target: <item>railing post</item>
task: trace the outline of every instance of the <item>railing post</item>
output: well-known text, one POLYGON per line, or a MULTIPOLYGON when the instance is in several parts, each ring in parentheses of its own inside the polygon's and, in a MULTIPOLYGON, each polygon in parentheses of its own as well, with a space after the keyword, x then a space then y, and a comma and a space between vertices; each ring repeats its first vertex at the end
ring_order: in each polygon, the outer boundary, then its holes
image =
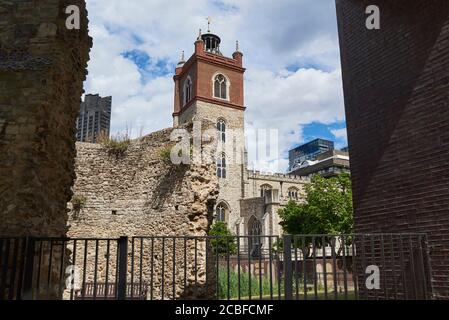
POLYGON ((118 273, 117 296, 117 300, 126 300, 127 278, 127 265, 128 261, 127 257, 128 253, 128 237, 120 237, 118 241, 118 253, 119 257, 118 262, 119 262, 118 267, 118 273))
POLYGON ((24 300, 33 300, 33 288, 32 288, 34 268, 35 243, 35 239, 31 237, 27 237, 25 241, 26 243, 26 254, 24 267, 25 273, 24 278, 23 289, 21 297, 24 300))
POLYGON ((285 300, 292 300, 293 296, 293 292, 292 287, 293 283, 292 278, 292 259, 291 255, 292 247, 292 236, 290 235, 284 235, 283 238, 283 253, 284 257, 283 261, 284 265, 283 264, 284 278, 284 288, 285 300))

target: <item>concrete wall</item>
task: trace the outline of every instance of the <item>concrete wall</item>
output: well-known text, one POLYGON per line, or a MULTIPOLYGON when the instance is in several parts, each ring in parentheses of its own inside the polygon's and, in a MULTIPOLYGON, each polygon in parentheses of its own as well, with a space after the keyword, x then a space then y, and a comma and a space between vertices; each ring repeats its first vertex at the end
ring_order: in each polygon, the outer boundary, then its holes
POLYGON ((337 5, 347 124, 353 189, 356 229, 358 233, 393 232, 421 232, 427 234, 430 245, 434 292, 436 298, 449 298, 449 125, 449 2, 445 0, 419 1, 397 0, 393 1, 381 0, 370 1, 336 0, 337 5), (367 16, 364 11, 368 5, 378 5, 381 12, 381 30, 369 30, 364 26, 367 16))

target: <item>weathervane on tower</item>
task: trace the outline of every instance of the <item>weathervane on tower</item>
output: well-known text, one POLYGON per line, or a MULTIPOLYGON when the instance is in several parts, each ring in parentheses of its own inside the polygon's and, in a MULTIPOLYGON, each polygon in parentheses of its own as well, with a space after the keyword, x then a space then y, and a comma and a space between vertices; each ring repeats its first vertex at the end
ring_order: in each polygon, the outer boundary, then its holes
POLYGON ((206 19, 208 22, 208 31, 210 34, 210 25, 212 22, 212 17, 208 16, 210 17, 207 17, 206 19))

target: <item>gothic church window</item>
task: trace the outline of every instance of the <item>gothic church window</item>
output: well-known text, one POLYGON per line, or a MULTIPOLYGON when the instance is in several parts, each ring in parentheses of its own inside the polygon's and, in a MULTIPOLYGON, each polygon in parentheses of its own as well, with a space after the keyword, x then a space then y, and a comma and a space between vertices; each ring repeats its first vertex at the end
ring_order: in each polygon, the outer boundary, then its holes
POLYGON ((260 190, 261 192, 261 197, 265 197, 272 189, 272 186, 271 186, 267 184, 263 185, 262 185, 260 190))
POLYGON ((220 178, 225 179, 226 177, 226 155, 223 153, 222 153, 217 160, 217 176, 220 178))
POLYGON ((217 206, 216 210, 216 214, 215 221, 218 222, 226 222, 226 215, 227 207, 225 204, 221 203, 217 206))
POLYGON ((227 142, 226 141, 226 124, 224 120, 220 119, 217 123, 217 128, 219 136, 219 141, 223 143, 227 142))
POLYGON ((288 195, 289 199, 294 200, 298 200, 298 189, 294 188, 290 188, 288 191, 288 195))
POLYGON ((192 95, 192 82, 190 78, 190 77, 185 81, 184 88, 184 105, 191 101, 192 95))
POLYGON ((227 80, 225 76, 221 74, 218 74, 214 79, 214 96, 215 98, 226 99, 224 100, 228 99, 227 94, 227 87, 228 85, 227 80))

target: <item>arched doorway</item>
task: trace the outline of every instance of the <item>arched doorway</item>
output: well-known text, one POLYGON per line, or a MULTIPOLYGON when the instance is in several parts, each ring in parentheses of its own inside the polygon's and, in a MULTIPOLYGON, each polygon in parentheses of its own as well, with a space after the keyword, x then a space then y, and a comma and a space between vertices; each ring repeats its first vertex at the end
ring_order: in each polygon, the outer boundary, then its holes
POLYGON ((262 241, 261 237, 262 235, 262 226, 261 221, 254 216, 253 216, 249 219, 248 226, 249 244, 248 248, 249 248, 251 256, 255 257, 259 257, 261 253, 262 241))

